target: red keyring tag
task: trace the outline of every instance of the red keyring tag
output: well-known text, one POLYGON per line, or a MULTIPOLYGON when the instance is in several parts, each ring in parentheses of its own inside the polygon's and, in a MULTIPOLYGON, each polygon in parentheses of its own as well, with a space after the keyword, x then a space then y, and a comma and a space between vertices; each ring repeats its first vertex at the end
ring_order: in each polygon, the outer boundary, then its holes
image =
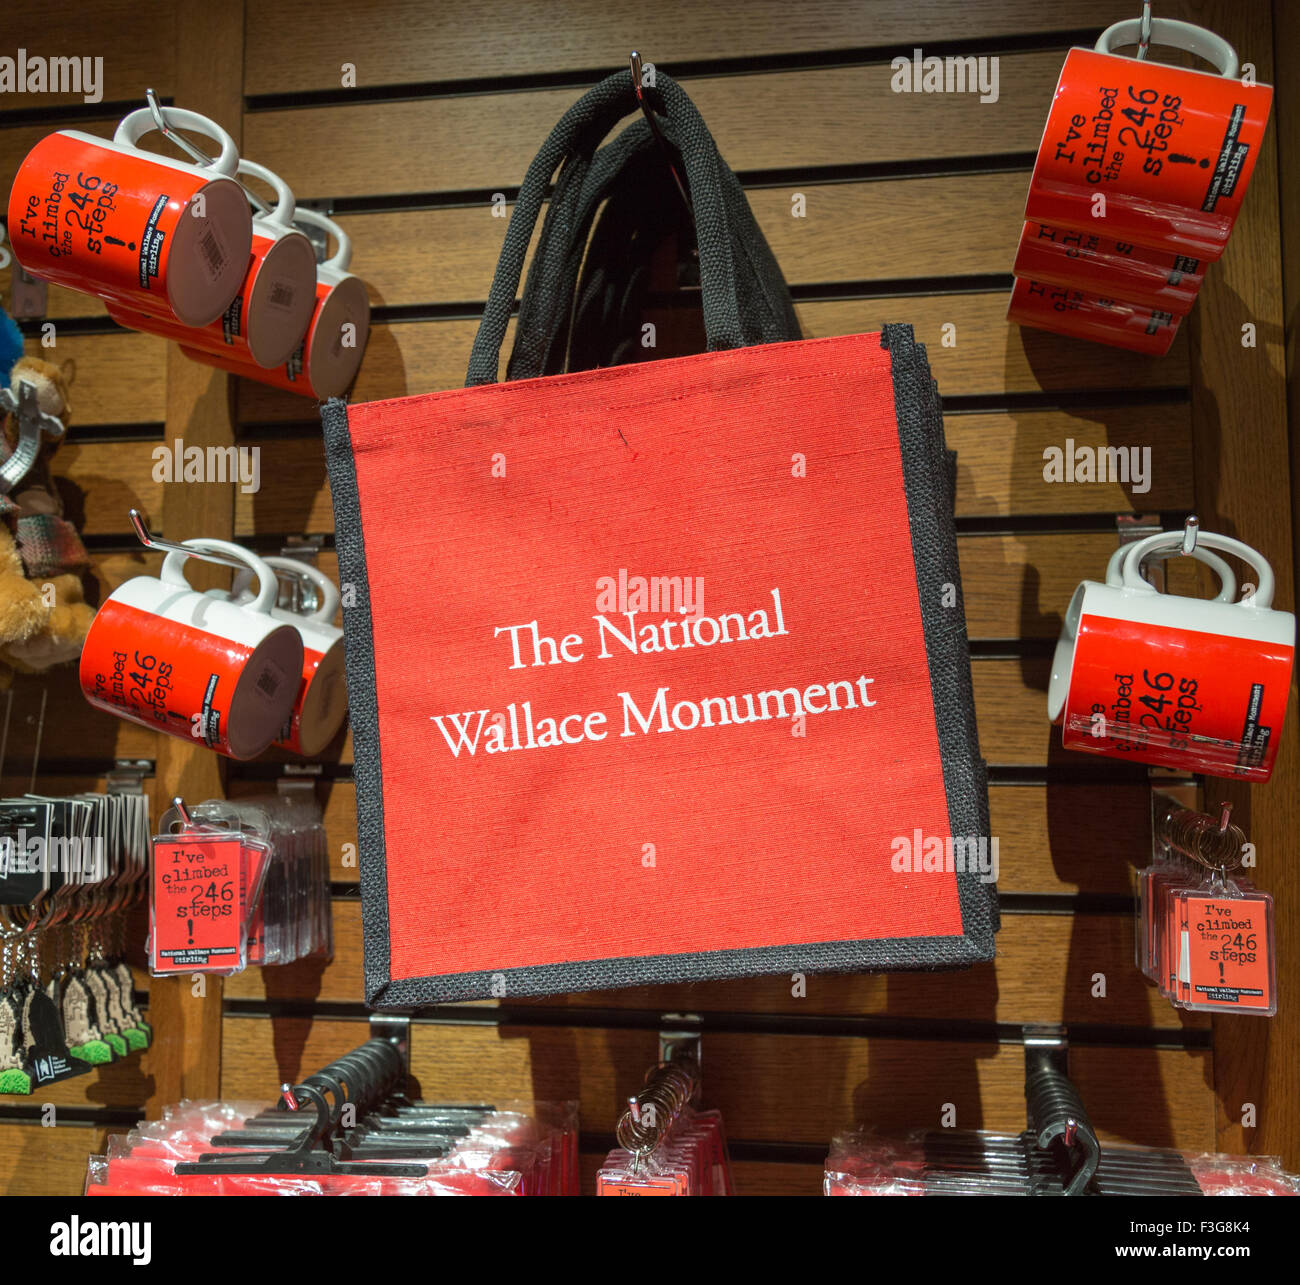
POLYGON ((150 971, 155 975, 195 971, 234 972, 244 968, 246 927, 242 894, 243 846, 240 835, 209 832, 155 838, 153 845, 150 971))
POLYGON ((1276 1013, 1275 957, 1273 947, 1273 908, 1271 895, 1256 891, 1243 891, 1229 886, 1222 893, 1201 888, 1176 890, 1172 895, 1178 921, 1176 1003, 1192 1011, 1241 1012, 1270 1016, 1276 1013))

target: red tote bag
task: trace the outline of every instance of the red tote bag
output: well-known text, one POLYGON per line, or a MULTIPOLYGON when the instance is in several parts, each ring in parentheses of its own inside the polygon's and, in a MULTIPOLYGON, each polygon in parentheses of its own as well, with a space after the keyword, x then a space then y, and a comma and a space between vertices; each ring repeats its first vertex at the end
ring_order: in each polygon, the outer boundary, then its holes
POLYGON ((463 389, 358 405, 329 401, 323 415, 342 582, 357 795, 367 1002, 382 1007, 781 973, 956 967, 992 957, 997 918, 984 766, 978 750, 952 513, 952 469, 926 355, 905 326, 844 338, 800 341, 787 289, 739 188, 688 97, 661 72, 651 96, 683 164, 698 242, 707 353, 494 382, 528 243, 551 178, 562 164, 526 293, 510 374, 561 369, 575 294, 593 281, 579 251, 601 196, 654 141, 641 120, 602 149, 603 135, 636 105, 628 72, 598 84, 558 123, 522 185, 463 389))

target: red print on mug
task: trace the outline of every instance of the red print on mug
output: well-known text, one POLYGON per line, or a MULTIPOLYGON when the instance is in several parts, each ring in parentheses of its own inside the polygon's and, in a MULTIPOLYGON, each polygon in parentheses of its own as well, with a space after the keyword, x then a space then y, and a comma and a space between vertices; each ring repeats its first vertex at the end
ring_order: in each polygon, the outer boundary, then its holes
POLYGON ((1062 723, 1065 748, 1182 770, 1264 781, 1272 774, 1288 698, 1295 644, 1295 616, 1271 609, 1274 581, 1270 566, 1254 549, 1230 538, 1201 532, 1193 554, 1216 570, 1223 585, 1213 601, 1161 594, 1139 574, 1142 561, 1151 554, 1177 552, 1183 533, 1161 533, 1119 549, 1111 560, 1104 583, 1083 581, 1071 600, 1052 664, 1048 696, 1049 718, 1062 723), (1228 565, 1209 550, 1232 553, 1253 566, 1259 584, 1236 601, 1237 583, 1228 565))
POLYGON ((260 585, 256 600, 236 605, 219 592, 200 593, 189 586, 184 574, 185 554, 168 553, 158 578, 143 576, 127 581, 112 593, 94 617, 82 650, 79 679, 86 699, 94 706, 157 731, 202 742, 219 753, 239 759, 255 757, 270 745, 292 713, 302 670, 303 646, 298 631, 271 615, 277 592, 276 576, 262 560, 237 545, 217 540, 190 540, 188 546, 237 558, 249 566, 260 585))
POLYGON ((1024 225, 1013 270, 1014 275, 1055 286, 1079 288, 1104 296, 1117 296, 1156 311, 1182 316, 1192 308, 1204 278, 1204 265, 1194 258, 1113 239, 1098 232, 1054 227, 1031 222, 1024 225))
POLYGON ((233 142, 220 127, 198 114, 173 108, 168 113, 173 123, 217 140, 222 150, 209 168, 140 150, 138 140, 156 126, 146 107, 122 120, 112 141, 75 131, 60 131, 41 140, 25 158, 15 178, 8 205, 9 235, 19 262, 32 276, 175 320, 186 326, 204 326, 221 316, 235 296, 247 269, 253 223, 246 195, 234 177, 239 159, 233 142))
MULTIPOLYGON (((343 631, 333 624, 341 602, 338 586, 323 572, 309 564, 287 557, 268 557, 264 559, 282 581, 309 586, 312 602, 302 607, 272 608, 273 617, 295 627, 302 638, 304 653, 302 678, 292 712, 274 743, 281 748, 309 757, 319 754, 337 734, 347 714, 344 641, 343 631)), ((250 572, 239 572, 231 589, 234 602, 252 601, 250 572)))
POLYGON ((314 309, 317 287, 315 253, 307 236, 293 227, 295 196, 281 178, 263 167, 241 159, 238 172, 260 178, 276 190, 276 209, 253 219, 252 248, 247 270, 237 295, 219 319, 196 330, 167 317, 110 306, 110 316, 120 324, 212 352, 233 354, 238 360, 262 367, 275 367, 286 361, 300 345, 314 309))
POLYGON ((1074 287, 1018 278, 1015 282, 1007 316, 1011 321, 1069 336, 1093 340, 1154 355, 1167 353, 1182 319, 1172 313, 1074 287))
POLYGON ((1154 19, 1150 43, 1190 50, 1218 66, 1220 75, 1116 55, 1111 49, 1136 42, 1139 20, 1118 23, 1103 33, 1094 50, 1071 48, 1059 78, 1031 181, 1025 216, 1028 221, 1075 228, 1100 227, 1116 239, 1211 261, 1221 256, 1242 204, 1266 130, 1273 89, 1240 80, 1237 53, 1216 34, 1183 22, 1154 19))

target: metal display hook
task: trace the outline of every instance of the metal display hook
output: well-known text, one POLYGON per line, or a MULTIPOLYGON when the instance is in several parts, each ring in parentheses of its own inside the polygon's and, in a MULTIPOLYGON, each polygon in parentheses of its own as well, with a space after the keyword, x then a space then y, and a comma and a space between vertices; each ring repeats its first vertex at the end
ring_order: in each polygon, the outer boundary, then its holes
POLYGON ((176 811, 183 826, 187 829, 194 829, 194 823, 193 818, 182 796, 175 796, 172 800, 172 806, 176 811))
MULTIPOLYGON (((1046 1154, 1057 1143, 1064 1149, 1069 1167, 1059 1194, 1077 1196, 1085 1193, 1097 1172, 1101 1157, 1100 1144, 1081 1098, 1068 1076, 1068 1044, 1063 1028, 1032 1025, 1024 1028, 1025 1090, 1028 1130, 1038 1148, 1046 1154)), ((1039 1194, 1048 1194, 1045 1185, 1039 1194)))
MULTIPOLYGON (((166 138, 191 158, 196 164, 206 167, 212 167, 215 159, 208 155, 171 126, 167 120, 165 110, 159 102, 154 90, 150 88, 146 90, 147 104, 157 130, 166 138)), ((261 215, 271 213, 271 206, 237 178, 235 180, 244 190, 250 202, 261 215)))
POLYGON ((156 128, 160 133, 198 164, 207 167, 213 164, 215 160, 170 126, 155 91, 149 87, 146 91, 146 101, 156 128))
POLYGON ((1152 31, 1152 0, 1143 0, 1138 50, 1136 57, 1140 60, 1144 60, 1148 57, 1152 31))
POLYGON ((143 516, 139 510, 132 508, 128 513, 135 534, 145 548, 152 550, 178 553, 204 561, 247 571, 248 564, 226 555, 211 552, 180 543, 158 538, 150 532, 143 516))
POLYGON ((629 54, 633 89, 638 105, 646 119, 656 144, 663 154, 678 192, 689 214, 694 219, 693 206, 686 186, 675 161, 674 152, 661 130, 653 110, 644 93, 642 60, 638 51, 634 50, 629 54))
POLYGON ((683 1111, 699 1100, 701 1088, 700 1068, 701 1056, 700 1032, 697 1028, 661 1031, 659 1037, 660 1061, 647 1072, 641 1091, 627 1098, 627 1108, 618 1121, 616 1135, 619 1145, 632 1154, 632 1172, 639 1172, 641 1165, 668 1134, 683 1111))

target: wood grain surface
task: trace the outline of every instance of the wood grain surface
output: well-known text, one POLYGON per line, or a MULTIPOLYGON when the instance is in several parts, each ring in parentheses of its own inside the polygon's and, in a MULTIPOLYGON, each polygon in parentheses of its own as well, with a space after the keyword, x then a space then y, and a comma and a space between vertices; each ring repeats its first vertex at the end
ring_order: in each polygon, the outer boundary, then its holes
MULTIPOLYGON (((938 1124, 945 1103, 955 1104, 957 1128, 1023 1129, 1023 1049, 1017 1045, 712 1031, 705 1104, 722 1109, 733 1140, 796 1142, 819 1146, 856 1121, 872 1121, 885 1130, 938 1124)), ((412 1073, 424 1098, 449 1101, 580 1100, 582 1128, 611 1133, 618 1112, 656 1057, 655 1030, 553 1026, 421 1025, 411 1028, 412 1073)), ((1210 1055, 1201 1052, 1081 1046, 1072 1050, 1071 1072, 1103 1139, 1202 1148, 1213 1141, 1212 1091, 1206 1080, 1210 1055)), ((223 1091, 235 1098, 272 1101, 280 1083, 307 1074, 365 1039, 366 1025, 358 1021, 280 1017, 275 1022, 227 1015, 223 1037, 223 1091)))
MULTIPOLYGON (((1286 486, 1294 443, 1287 422, 1281 247, 1278 231, 1278 156, 1275 129, 1264 139, 1248 195, 1253 218, 1241 219, 1190 320, 1194 378, 1192 416, 1198 511, 1205 529, 1226 532, 1257 548, 1271 562, 1277 582, 1275 607, 1293 612, 1295 601, 1291 497, 1286 486), (1245 325, 1255 327, 1254 346, 1243 343, 1245 325)), ((1229 1015, 1215 1017, 1218 1144, 1227 1151, 1282 1155, 1292 1171, 1300 1167, 1300 1068, 1291 1052, 1300 1040, 1300 1007, 1283 1001, 1276 1017, 1265 1022, 1229 1015)), ((1261 855, 1257 881, 1275 896, 1279 987, 1295 989, 1300 976, 1300 870, 1289 856, 1295 845, 1296 800, 1300 797, 1300 731, 1294 682, 1273 775, 1267 784, 1213 783, 1215 795, 1235 802, 1236 818, 1261 855)), ((1190 19, 1222 33, 1239 49, 1250 50, 1260 80, 1269 84, 1276 78, 1271 46, 1272 16, 1268 5, 1243 5, 1217 0, 1187 0, 1190 19)), ((1280 49, 1276 75, 1286 75, 1288 59, 1280 49)))
MULTIPOLYGON (((165 1035, 150 1049, 154 1083, 145 1103, 150 1118, 158 1118, 166 1106, 184 1099, 214 1099, 221 1095, 222 978, 193 978, 182 975, 155 980, 150 996, 151 1025, 165 1035)), ((238 73, 243 31, 243 0, 187 11, 176 37, 176 72, 178 91, 188 105, 214 119, 238 121, 242 92, 238 73)), ((176 346, 169 346, 166 361, 166 422, 171 433, 200 448, 230 446, 235 432, 228 376, 187 360, 176 346)), ((198 742, 139 730, 157 745, 150 756, 156 758, 157 789, 162 799, 220 797, 224 787, 222 761, 198 742)), ((163 530, 174 531, 184 523, 214 538, 229 538, 234 526, 231 487, 210 480, 168 488, 157 507, 163 530)), ((230 584, 230 572, 205 563, 186 571, 192 585, 201 590, 230 584)))
POLYGON ((37 1122, 0 1122, 0 1196, 60 1196, 81 1195, 86 1181, 88 1157, 104 1153, 110 1133, 127 1131, 125 1125, 110 1129, 87 1124, 57 1124, 53 1127, 46 1127, 37 1122))
POLYGON ((775 0, 745 0, 742 22, 729 7, 674 0, 649 7, 631 0, 566 0, 562 10, 518 0, 443 0, 434 12, 420 0, 373 0, 362 9, 342 0, 313 4, 314 19, 287 44, 262 38, 260 33, 294 24, 302 9, 297 0, 254 0, 250 3, 245 75, 248 94, 338 89, 343 62, 355 64, 358 87, 580 71, 625 66, 626 53, 636 47, 671 73, 673 62, 739 58, 947 40, 957 36, 1008 36, 1104 26, 1132 14, 1124 0, 926 0, 812 0, 799 6, 796 22, 789 5, 775 0))
MULTIPOLYGON (((996 961, 958 974, 828 975, 807 977, 807 997, 794 998, 791 976, 668 987, 642 987, 509 1002, 551 1008, 626 1008, 652 1011, 753 1013, 797 1019, 810 1014, 870 1015, 1016 1024, 1041 1022, 1185 1029, 1208 1027, 1208 1017, 1176 1012, 1132 966, 1134 923, 1127 915, 1009 914, 998 937, 996 961)), ((362 991, 360 902, 354 898, 334 900, 335 955, 330 965, 316 959, 276 969, 249 970, 228 980, 225 993, 232 998, 278 1002, 355 1002, 362 991)))
MULTIPOLYGON (((1021 517, 1056 514, 1060 516, 1170 511, 1193 506, 1191 466, 1187 451, 1188 411, 1184 403, 1094 411, 1027 410, 992 414, 948 414, 944 434, 958 456, 956 512, 959 517, 1021 517), (1066 485, 1044 478, 1045 452, 1050 447, 1065 449, 1068 443, 1098 450, 1108 447, 1150 449, 1145 489, 1132 482, 1104 481, 1066 485)), ((145 427, 133 437, 78 441, 75 434, 59 454, 60 485, 68 511, 86 535, 129 537, 128 509, 141 508, 159 531, 185 539, 198 531, 181 510, 181 530, 166 533, 164 497, 170 488, 186 489, 173 481, 177 433, 145 427)), ((241 444, 257 448, 261 488, 234 495, 238 536, 329 533, 334 525, 323 447, 315 432, 295 434, 244 436, 241 444)), ((192 434, 182 444, 195 445, 192 434)))
MULTIPOLYGON (((1180 336, 1169 356, 1161 360, 1074 343, 1060 336, 1020 329, 1005 322, 1006 295, 999 293, 807 302, 796 307, 806 337, 813 338, 877 331, 884 322, 910 324, 929 352, 932 368, 945 397, 1026 393, 1186 387, 1186 345, 1180 336), (952 326, 950 346, 944 346, 945 326, 952 326)), ((102 335, 64 334, 51 351, 30 339, 30 354, 75 362, 74 403, 78 427, 163 422, 163 370, 169 345, 157 337, 128 331, 102 335)), ((432 321, 374 325, 352 398, 357 402, 461 387, 477 323, 470 321, 432 321)), ((242 422, 318 422, 317 407, 310 400, 248 381, 240 381, 239 411, 242 422)))

